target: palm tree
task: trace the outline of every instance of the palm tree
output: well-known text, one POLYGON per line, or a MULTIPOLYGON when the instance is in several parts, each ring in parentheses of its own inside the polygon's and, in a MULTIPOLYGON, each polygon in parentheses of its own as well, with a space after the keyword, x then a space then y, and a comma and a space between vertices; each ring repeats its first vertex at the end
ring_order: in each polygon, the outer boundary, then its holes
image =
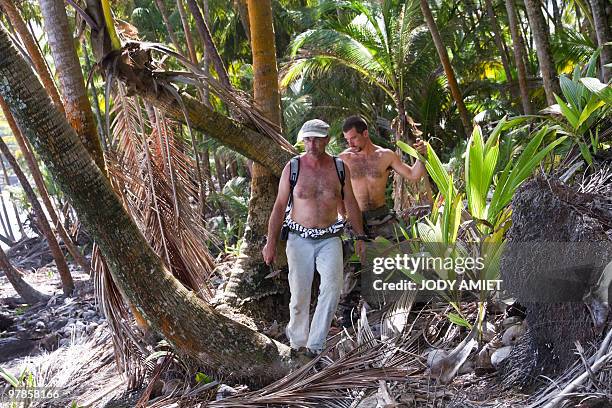
POLYGON ((606 12, 606 6, 604 0, 590 0, 590 4, 593 16, 598 46, 602 48, 600 56, 602 69, 601 70, 603 83, 608 83, 612 77, 612 68, 605 65, 612 63, 612 48, 608 42, 611 41, 611 33, 610 24, 611 18, 606 12))
POLYGON ((284 70, 282 84, 286 86, 301 78, 314 79, 327 71, 336 70, 342 66, 355 71, 370 84, 383 91, 393 103, 398 117, 403 117, 406 113, 408 100, 422 77, 422 73, 434 70, 428 63, 427 44, 422 41, 427 35, 418 10, 418 2, 409 0, 396 7, 396 2, 384 0, 381 4, 368 4, 360 2, 326 2, 320 7, 319 14, 320 23, 319 27, 302 32, 291 44, 292 61, 284 70))
MULTIPOLYGON (((252 169, 251 194, 249 206, 245 239, 241 249, 241 255, 235 267, 225 293, 240 298, 253 297, 266 286, 274 282, 264 279, 269 272, 262 260, 261 252, 267 229, 268 219, 273 207, 277 192, 278 178, 263 166, 254 162, 252 169)), ((272 8, 270 0, 247 0, 250 32, 252 48, 254 77, 254 93, 255 103, 270 121, 280 126, 281 119, 280 102, 274 33, 274 28, 272 22, 272 8)), ((263 289, 269 292, 278 293, 278 290, 263 289)))
POLYGON ((0 86, 0 95, 7 103, 16 121, 50 170, 61 189, 71 201, 80 219, 98 244, 121 291, 166 339, 186 354, 203 364, 221 371, 237 379, 252 379, 252 383, 267 383, 288 373, 296 363, 289 358, 289 347, 274 341, 222 315, 197 297, 169 274, 145 239, 102 173, 97 167, 62 114, 56 109, 29 67, 12 44, 4 28, 0 26, 0 80, 12 86, 0 86))
POLYGON ((448 80, 448 84, 458 109, 464 128, 466 137, 471 134, 472 125, 467 110, 463 101, 463 96, 458 86, 453 68, 450 62, 449 56, 443 43, 437 26, 428 4, 426 0, 420 0, 420 6, 424 17, 427 23, 439 56, 448 80))
POLYGON ((40 7, 45 23, 45 29, 64 97, 64 103, 67 117, 96 163, 101 170, 105 168, 103 153, 97 132, 91 105, 88 99, 80 63, 74 46, 74 42, 63 2, 59 0, 40 0, 40 7))
MULTIPOLYGON (((287 86, 300 79, 312 79, 311 83, 328 74, 333 74, 335 83, 345 83, 338 77, 347 69, 357 74, 355 79, 365 82, 385 95, 381 102, 393 106, 395 119, 388 121, 395 123, 395 139, 413 139, 421 133, 413 123, 420 122, 428 134, 434 133, 434 123, 443 107, 439 104, 413 103, 424 95, 433 96, 438 93, 428 91, 442 84, 436 79, 441 75, 436 69, 438 65, 427 29, 423 23, 417 0, 398 1, 386 0, 379 3, 366 3, 357 1, 345 2, 334 1, 323 3, 314 19, 320 21, 317 27, 308 30, 297 36, 291 45, 292 60, 284 70, 282 85, 287 86), (420 110, 424 105, 434 108, 420 110)), ((396 209, 403 209, 406 201, 401 188, 395 188, 396 209)), ((373 100, 362 100, 360 105, 374 105, 373 100)), ((358 85, 354 84, 347 90, 350 94, 358 85)), ((378 118, 374 117, 370 119, 373 126, 378 118)), ((366 91, 358 96, 367 96, 370 92, 366 91)))
POLYGON ((510 32, 511 34, 514 51, 515 65, 516 63, 518 80, 521 96, 521 100, 523 109, 523 113, 528 115, 533 112, 530 99, 527 83, 527 73, 525 64, 524 45, 523 38, 519 30, 515 5, 514 0, 505 0, 506 8, 508 16, 510 32))
POLYGON ((541 5, 539 0, 525 0, 525 5, 533 37, 535 41, 537 54, 547 102, 550 106, 556 103, 554 94, 560 95, 561 91, 557 74, 552 56, 550 44, 548 28, 541 10, 541 5))

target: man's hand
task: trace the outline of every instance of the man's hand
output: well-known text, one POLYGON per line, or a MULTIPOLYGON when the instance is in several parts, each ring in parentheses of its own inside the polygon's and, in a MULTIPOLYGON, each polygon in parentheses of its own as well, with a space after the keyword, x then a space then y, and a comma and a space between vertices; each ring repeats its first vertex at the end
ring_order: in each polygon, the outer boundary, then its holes
POLYGON ((355 243, 355 250, 359 258, 362 265, 365 265, 366 259, 366 249, 365 242, 361 240, 356 240, 355 243))
POLYGON ((271 265, 274 261, 276 257, 276 245, 272 245, 272 244, 268 242, 264 247, 262 251, 262 253, 264 261, 267 265, 271 265))
POLYGON ((426 157, 427 157, 427 143, 419 138, 417 138, 413 146, 417 152, 426 157))

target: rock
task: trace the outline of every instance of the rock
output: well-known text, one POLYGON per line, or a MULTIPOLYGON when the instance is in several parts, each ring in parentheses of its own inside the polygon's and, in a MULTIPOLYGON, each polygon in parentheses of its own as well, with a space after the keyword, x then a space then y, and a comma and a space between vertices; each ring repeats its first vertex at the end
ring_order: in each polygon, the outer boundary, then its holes
POLYGON ((495 351, 491 356, 491 364, 497 369, 501 363, 503 361, 509 356, 512 349, 512 346, 505 346, 495 351))
POLYGON ((354 408, 376 408, 379 406, 378 401, 378 396, 379 395, 375 394, 373 395, 365 398, 354 408))
POLYGON ((227 398, 238 393, 236 389, 225 384, 221 384, 218 389, 217 392, 215 400, 219 401, 220 400, 227 398))
POLYGON ((14 323, 14 319, 6 315, 1 315, 0 313, 0 332, 8 330, 14 323))
POLYGON ((50 329, 54 331, 58 331, 62 328, 68 323, 68 319, 64 318, 56 318, 50 325, 50 329))
POLYGON ((475 371, 474 368, 474 362, 471 360, 466 360, 461 366, 459 369, 457 374, 459 375, 472 373, 475 371))
POLYGON ((48 351, 52 351, 58 348, 58 343, 60 339, 60 337, 58 333, 51 333, 47 335, 40 341, 40 345, 44 350, 48 351))
POLYGON ((35 328, 38 330, 44 330, 46 327, 45 323, 42 321, 37 321, 35 325, 35 328))
POLYGON ((429 370, 433 370, 439 366, 442 362, 448 355, 448 351, 439 349, 435 349, 430 351, 427 357, 427 366, 431 369, 429 370))
POLYGON ((502 337, 502 343, 506 346, 511 346, 516 344, 520 338, 520 337, 524 335, 526 331, 526 324, 518 324, 520 325, 515 325, 508 328, 504 333, 502 337))
POLYGON ((88 325, 86 329, 87 334, 91 334, 95 331, 98 326, 98 324, 94 322, 88 325))
POLYGON ((59 347, 68 347, 70 344, 70 338, 63 338, 59 340, 59 347))
POLYGON ((92 310, 87 310, 89 311, 84 312, 82 317, 83 317, 84 320, 91 320, 96 316, 96 312, 92 310))
POLYGON ((510 327, 514 325, 520 324, 522 321, 522 319, 516 316, 512 316, 503 320, 502 325, 505 328, 503 329, 507 329, 510 327))
POLYGON ((2 351, 0 354, 0 363, 6 362, 18 357, 29 355, 35 349, 36 342, 28 338, 21 338, 17 336, 13 336, 5 338, 0 338, 0 350, 2 351))

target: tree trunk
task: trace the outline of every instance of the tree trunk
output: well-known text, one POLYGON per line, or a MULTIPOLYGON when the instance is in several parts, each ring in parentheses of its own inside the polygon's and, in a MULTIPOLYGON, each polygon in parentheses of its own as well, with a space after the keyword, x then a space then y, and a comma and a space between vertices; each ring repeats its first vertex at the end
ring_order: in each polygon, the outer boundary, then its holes
POLYGON ((7 278, 19 296, 28 304, 35 304, 43 301, 47 301, 49 297, 35 289, 23 280, 20 273, 12 266, 6 254, 2 248, 0 248, 0 268, 4 271, 7 278))
MULTIPOLYGON (((253 163, 251 189, 246 230, 239 258, 224 293, 232 299, 252 299, 259 303, 261 298, 284 292, 272 279, 265 279, 271 270, 263 262, 261 251, 265 242, 268 220, 274 204, 277 192, 278 178, 258 163, 253 163)), ((274 31, 272 17, 272 8, 270 0, 248 0, 249 20, 251 42, 253 58, 254 82, 254 94, 255 102, 269 120, 280 126, 281 121, 280 100, 274 31)), ((283 252, 284 247, 280 246, 279 252, 283 252)), ((281 253, 278 259, 284 259, 281 253)))
POLYGON ((171 41, 178 53, 185 55, 183 50, 170 23, 167 11, 163 0, 154 0, 160 13, 165 27, 168 32, 171 41))
POLYGON ((177 7, 181 21, 185 38, 185 40, 190 59, 192 62, 197 63, 197 58, 190 27, 183 3, 183 0, 176 0, 177 7))
POLYGON ((12 0, 0 0, 0 5, 4 11, 22 40, 33 63, 36 71, 44 86, 54 103, 60 111, 64 112, 64 107, 57 89, 42 55, 36 42, 32 36, 18 10, 15 6, 12 0))
POLYGON ((199 33, 207 53, 219 78, 220 82, 227 87, 231 88, 230 81, 226 69, 217 49, 214 44, 209 28, 199 8, 195 2, 195 0, 187 0, 187 4, 195 21, 198 32, 199 33))
POLYGON ((534 37, 540 69, 542 75, 544 88, 548 105, 552 105, 556 104, 556 100, 554 94, 560 95, 561 93, 559 82, 550 47, 548 28, 541 10, 539 0, 525 0, 525 5, 530 25, 531 31, 534 37))
MULTIPOLYGON (((45 237, 52 255, 55 261, 62 284, 63 293, 68 297, 74 289, 74 284, 67 264, 58 242, 55 237, 47 220, 44 212, 38 200, 25 175, 21 170, 16 160, 5 143, 0 137, 0 150, 11 166, 13 170, 26 194, 36 216, 38 226, 45 237)), ((1 94, 0 97, 5 98, 1 94)))
POLYGON ((612 63, 612 45, 604 45, 608 42, 611 41, 609 19, 606 13, 606 8, 605 3, 601 0, 590 0, 590 3, 593 16, 598 46, 603 48, 600 55, 601 67, 601 78, 604 83, 608 83, 612 77, 612 68, 604 66, 611 63, 612 63))
MULTIPOLYGON (((143 55, 147 53, 140 50, 123 50, 122 58, 104 58, 110 50, 108 36, 105 32, 92 29, 92 46, 98 62, 104 67, 113 67, 117 79, 123 81, 129 88, 133 92, 161 110, 170 118, 185 125, 185 112, 192 128, 216 139, 229 148, 263 165, 279 178, 285 164, 297 153, 295 149, 281 144, 266 134, 259 131, 253 123, 247 121, 243 123, 214 111, 187 94, 181 95, 185 111, 174 95, 164 88, 156 85, 151 71, 143 65, 128 65, 125 60, 143 61, 143 55)), ((94 0, 86 0, 90 17, 100 26, 104 25, 99 4, 94 0)))
MULTIPOLYGON (((2 193, 2 189, 0 187, 0 202, 2 209, 2 214, 0 214, 0 223, 5 234, 10 241, 12 245, 15 241, 15 237, 10 226, 10 219, 6 207, 4 197, 2 193)), ((4 169, 4 163, 0 158, 0 163, 4 169)))
POLYGON ((508 16, 511 35, 513 44, 515 63, 517 67, 518 80, 521 96, 521 100, 524 114, 529 115, 533 113, 532 106, 530 100, 527 82, 527 73, 524 61, 525 56, 523 54, 524 46, 523 39, 520 33, 517 20, 517 16, 515 7, 514 0, 505 0, 506 8, 508 16))
POLYGON ((89 102, 79 61, 76 52, 65 9, 64 2, 60 0, 40 0, 40 6, 45 24, 45 30, 61 86, 65 102, 66 117, 76 131, 88 151, 100 169, 105 169, 103 154, 97 133, 90 102, 89 102))
POLYGON ((249 42, 251 42, 251 31, 249 19, 249 15, 248 4, 247 0, 234 0, 234 8, 238 13, 244 30, 246 35, 249 42))
POLYGON ((487 12, 488 16, 491 21, 492 30, 495 43, 499 51, 506 76, 506 81, 509 86, 509 94, 512 98, 514 87, 510 86, 513 80, 510 66, 505 50, 503 39, 500 29, 498 21, 496 17, 492 2, 492 0, 485 0, 486 4, 487 12))
MULTIPOLYGON (((98 132, 100 136, 101 141, 104 152, 108 152, 108 145, 109 143, 104 120, 102 118, 100 107, 98 99, 98 94, 93 79, 90 83, 90 89, 93 102, 92 105, 96 117, 98 132)), ((81 43, 82 47, 85 65, 86 72, 90 75, 92 71, 92 67, 89 56, 86 44, 86 40, 84 37, 81 43)))
POLYGON ((557 3, 557 0, 551 0, 553 13, 553 16, 555 24, 555 32, 557 33, 563 29, 563 28, 559 6, 557 3))
POLYGON ((51 202, 41 173, 37 163, 31 151, 13 118, 4 100, 0 96, 0 107, 4 114, 15 138, 26 161, 47 212, 60 237, 64 243, 68 251, 76 262, 85 271, 89 271, 90 267, 82 254, 77 249, 68 235, 63 225, 60 221, 54 208, 51 202))
POLYGON ((78 141, 78 136, 58 111, 52 107, 51 102, 27 65, 12 45, 4 29, 0 27, 0 94, 8 104, 15 119, 47 166, 62 190, 71 201, 81 221, 100 247, 111 270, 114 279, 123 293, 158 331, 182 352, 233 379, 240 379, 262 384, 270 382, 288 373, 296 364, 289 357, 289 347, 272 340, 220 314, 196 297, 167 272, 132 220, 125 211, 119 198, 114 194, 108 181, 78 141))
POLYGON ((456 104, 464 129, 466 138, 470 136, 472 131, 472 123, 465 105, 455 77, 454 71, 450 62, 447 51, 443 43, 436 24, 428 4, 426 0, 420 0, 421 9, 431 34, 446 75, 451 93, 456 104))

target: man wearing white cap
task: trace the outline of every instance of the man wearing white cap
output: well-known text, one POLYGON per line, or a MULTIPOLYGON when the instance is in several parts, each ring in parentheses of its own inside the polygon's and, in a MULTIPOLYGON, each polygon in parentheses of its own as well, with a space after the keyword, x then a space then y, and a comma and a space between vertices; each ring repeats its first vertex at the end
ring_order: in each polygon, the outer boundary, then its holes
POLYGON ((347 218, 358 235, 356 249, 361 255, 364 251, 362 217, 352 189, 350 173, 340 160, 327 154, 325 149, 330 139, 328 135, 329 125, 322 120, 314 119, 304 123, 298 135, 304 142, 306 153, 291 160, 283 170, 279 184, 279 189, 268 227, 267 242, 262 252, 265 263, 270 264, 275 260, 277 243, 282 229, 288 231, 286 250, 289 268, 289 283, 291 295, 290 308, 290 319, 286 331, 291 347, 295 350, 306 348, 306 354, 316 354, 322 351, 331 322, 337 307, 343 280, 342 242, 339 237, 343 229, 343 221, 338 220, 337 206, 342 200, 348 214, 347 218), (315 267, 320 275, 320 291, 315 312, 309 326, 311 290, 315 267))

